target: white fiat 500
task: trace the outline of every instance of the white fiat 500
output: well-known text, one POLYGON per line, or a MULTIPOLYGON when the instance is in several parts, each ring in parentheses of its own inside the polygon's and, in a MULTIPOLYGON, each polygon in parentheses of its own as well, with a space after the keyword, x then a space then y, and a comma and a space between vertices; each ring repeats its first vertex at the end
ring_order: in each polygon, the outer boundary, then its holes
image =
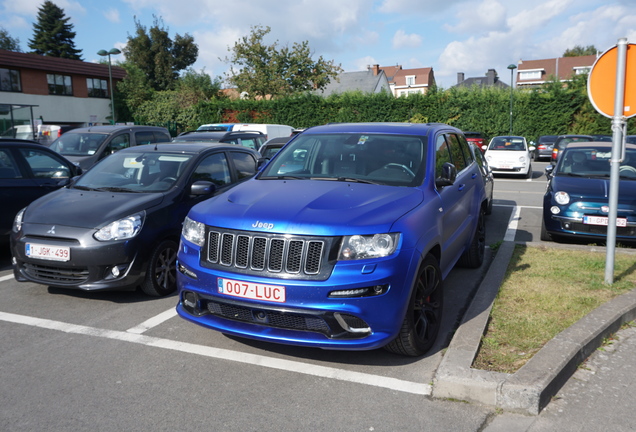
POLYGON ((494 174, 507 174, 520 175, 529 179, 532 174, 532 153, 536 148, 532 146, 529 147, 524 137, 518 136, 497 136, 492 139, 486 148, 485 155, 487 161, 494 174))

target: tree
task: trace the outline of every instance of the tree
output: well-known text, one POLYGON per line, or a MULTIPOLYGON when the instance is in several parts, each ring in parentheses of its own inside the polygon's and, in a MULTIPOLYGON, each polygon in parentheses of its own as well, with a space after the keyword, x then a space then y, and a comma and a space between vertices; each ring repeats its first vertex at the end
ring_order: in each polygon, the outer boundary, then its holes
POLYGON ((164 27, 163 21, 155 16, 153 26, 148 30, 135 18, 136 31, 134 37, 129 35, 127 45, 123 50, 128 62, 133 64, 146 74, 149 83, 152 88, 159 91, 173 89, 175 85, 180 72, 190 66, 196 61, 198 54, 198 47, 194 42, 193 37, 187 34, 183 36, 176 34, 174 41, 168 36, 168 29, 164 27))
POLYGON ((34 34, 33 39, 29 40, 28 46, 32 49, 34 53, 41 55, 79 60, 82 60, 81 55, 81 50, 76 49, 73 40, 76 34, 73 30, 73 25, 69 23, 70 18, 66 17, 63 10, 50 1, 46 0, 38 11, 37 18, 37 22, 33 24, 34 34))
POLYGON ((17 38, 13 38, 9 35, 8 31, 1 27, 0 28, 0 49, 2 49, 17 52, 22 52, 20 45, 20 40, 17 38))
POLYGON ((326 61, 321 57, 316 61, 312 60, 308 42, 294 43, 291 49, 287 46, 277 49, 278 41, 271 45, 265 45, 263 39, 270 31, 270 27, 254 26, 249 36, 244 37, 227 50, 232 53, 231 57, 226 57, 224 61, 231 64, 228 81, 242 93, 247 93, 250 98, 286 96, 311 90, 318 90, 323 88, 342 71, 340 65, 335 65, 333 61, 326 61))
POLYGON ((581 47, 583 46, 576 45, 573 49, 568 49, 564 52, 563 57, 572 57, 581 56, 594 55, 598 53, 598 50, 593 46, 595 45, 590 45, 586 47, 581 47))

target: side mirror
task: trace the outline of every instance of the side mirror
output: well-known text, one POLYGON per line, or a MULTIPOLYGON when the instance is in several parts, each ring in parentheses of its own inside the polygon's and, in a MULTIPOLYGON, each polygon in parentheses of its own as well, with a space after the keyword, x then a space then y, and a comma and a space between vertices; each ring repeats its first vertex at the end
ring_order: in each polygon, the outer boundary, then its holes
POLYGON ((482 145, 481 148, 483 151, 486 151, 488 146, 486 145, 482 145))
POLYGON ((545 171, 546 176, 549 180, 552 177, 554 168, 555 166, 550 164, 546 166, 545 171))
POLYGON ((536 146, 535 148, 532 144, 529 148, 529 151, 532 152, 536 150, 536 146))
POLYGON ((213 195, 217 189, 215 184, 209 181, 197 181, 192 184, 190 191, 190 195, 202 196, 207 195, 213 195))
POLYGON ((453 185, 456 179, 457 172, 456 167, 452 164, 447 162, 442 165, 442 172, 440 176, 435 181, 435 185, 440 188, 447 186, 453 185))

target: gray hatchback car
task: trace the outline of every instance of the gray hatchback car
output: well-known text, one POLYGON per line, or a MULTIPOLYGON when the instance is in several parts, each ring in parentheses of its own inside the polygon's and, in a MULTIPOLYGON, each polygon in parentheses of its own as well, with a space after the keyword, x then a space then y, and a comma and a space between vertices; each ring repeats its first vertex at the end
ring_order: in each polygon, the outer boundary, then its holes
POLYGON ((73 129, 60 137, 51 144, 50 148, 63 155, 71 161, 79 165, 85 171, 105 157, 119 150, 137 145, 167 142, 171 142, 171 137, 167 129, 162 127, 134 125, 116 125, 112 126, 97 126, 73 129))

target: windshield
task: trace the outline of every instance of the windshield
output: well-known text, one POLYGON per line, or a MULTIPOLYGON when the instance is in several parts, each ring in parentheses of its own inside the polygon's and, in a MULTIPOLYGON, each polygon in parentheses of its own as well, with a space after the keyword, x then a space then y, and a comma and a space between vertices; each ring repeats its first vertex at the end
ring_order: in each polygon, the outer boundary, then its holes
POLYGON ((89 156, 94 154, 107 137, 107 134, 93 133, 80 133, 68 132, 64 134, 51 144, 50 148, 59 153, 66 156, 89 156))
POLYGON ((73 187, 80 189, 113 191, 118 192, 159 192, 169 190, 186 171, 186 166, 192 155, 165 153, 152 151, 128 152, 124 153, 118 152, 108 157, 81 176, 73 187))
MULTIPOLYGON (((611 149, 607 148, 566 148, 554 171, 554 175, 569 176, 594 177, 610 177, 610 167, 611 149)), ((627 149, 624 160, 620 165, 619 172, 621 179, 636 179, 636 150, 627 149)))
POLYGON ((400 186, 413 186, 421 184, 425 172, 426 137, 416 136, 348 133, 338 134, 308 135, 303 134, 279 151, 258 178, 263 179, 291 178, 298 179, 354 181, 358 182, 400 186))
POLYGON ((524 138, 520 137, 494 137, 489 145, 488 150, 495 150, 518 151, 526 151, 526 147, 524 138))

